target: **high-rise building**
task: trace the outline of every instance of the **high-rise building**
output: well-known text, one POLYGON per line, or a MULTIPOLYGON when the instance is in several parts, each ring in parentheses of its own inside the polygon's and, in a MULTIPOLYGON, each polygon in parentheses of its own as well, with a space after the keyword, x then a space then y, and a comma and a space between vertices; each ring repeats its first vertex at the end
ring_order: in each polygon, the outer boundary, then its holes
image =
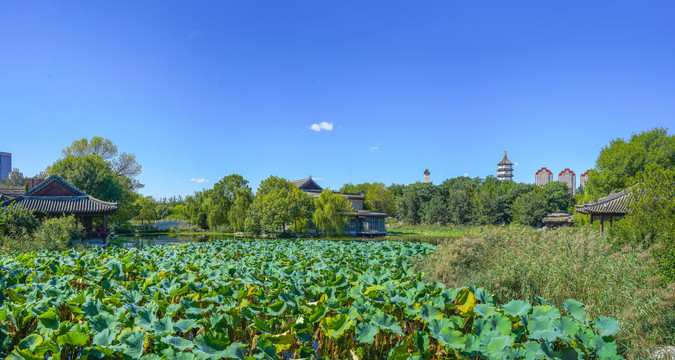
POLYGON ((11 153, 1 152, 0 153, 0 179, 4 179, 7 178, 12 170, 11 153))
POLYGON ((571 190, 573 195, 576 193, 576 175, 573 171, 568 168, 566 168, 558 174, 558 181, 565 183, 566 183, 571 190))
POLYGON ((504 157, 501 162, 498 163, 498 172, 497 176, 498 180, 507 181, 512 181, 513 175, 513 170, 512 165, 514 164, 510 162, 507 157, 506 151, 505 150, 504 157))
POLYGON ((535 185, 542 186, 554 180, 552 171, 545 167, 540 168, 535 174, 535 185))
POLYGON ((580 175, 580 182, 579 186, 582 188, 585 188, 585 184, 588 179, 588 175, 591 170, 590 169, 580 175))
POLYGON ((429 169, 426 169, 424 173, 424 183, 430 183, 430 173, 429 169))

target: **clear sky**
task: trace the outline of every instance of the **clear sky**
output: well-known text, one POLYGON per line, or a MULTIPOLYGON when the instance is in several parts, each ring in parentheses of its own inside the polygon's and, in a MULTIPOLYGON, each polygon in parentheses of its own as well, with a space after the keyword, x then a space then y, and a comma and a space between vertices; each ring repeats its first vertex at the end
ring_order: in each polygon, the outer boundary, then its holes
POLYGON ((157 197, 192 194, 230 173, 241 173, 255 189, 260 181, 272 174, 292 180, 313 175, 323 186, 335 189, 347 182, 409 183, 422 180, 425 167, 436 184, 449 177, 494 175, 505 150, 515 166, 514 181, 533 183, 535 171, 545 165, 556 174, 567 166, 578 174, 593 166, 601 148, 612 139, 657 127, 675 128, 675 1, 266 1, 5 1, 0 2, 0 151, 13 153, 13 165, 30 177, 54 162, 74 139, 97 136, 109 138, 123 151, 134 153, 143 167, 141 193, 157 197))

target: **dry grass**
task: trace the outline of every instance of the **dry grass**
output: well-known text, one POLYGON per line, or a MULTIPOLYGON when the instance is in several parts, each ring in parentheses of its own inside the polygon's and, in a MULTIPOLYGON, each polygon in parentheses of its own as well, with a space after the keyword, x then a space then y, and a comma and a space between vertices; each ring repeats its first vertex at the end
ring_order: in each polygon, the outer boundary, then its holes
POLYGON ((618 336, 619 347, 627 358, 647 358, 653 349, 666 345, 675 345, 675 284, 667 288, 658 287, 659 279, 652 276, 649 252, 643 249, 624 248, 618 249, 611 246, 607 238, 597 233, 590 233, 584 229, 574 228, 549 231, 540 231, 527 227, 485 227, 439 245, 435 253, 426 258, 419 266, 429 280, 440 281, 453 288, 470 285, 482 286, 495 296, 496 302, 505 303, 512 299, 532 299, 540 295, 559 307, 566 299, 573 298, 584 303, 590 315, 594 318, 601 315, 612 317, 622 322, 622 330, 618 336))

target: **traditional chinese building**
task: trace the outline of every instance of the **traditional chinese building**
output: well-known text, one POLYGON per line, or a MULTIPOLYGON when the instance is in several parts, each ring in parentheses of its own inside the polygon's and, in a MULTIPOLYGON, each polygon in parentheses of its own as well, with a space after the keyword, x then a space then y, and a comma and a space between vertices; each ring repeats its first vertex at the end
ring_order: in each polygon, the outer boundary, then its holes
POLYGON ((107 228, 108 216, 117 211, 117 204, 100 200, 92 197, 83 192, 57 175, 52 175, 35 187, 24 194, 0 202, 0 206, 19 206, 32 211, 38 218, 51 217, 58 217, 66 215, 74 215, 82 224, 88 234, 92 234, 93 222, 93 218, 101 218, 103 223, 103 229, 107 228))
POLYGON ((591 202, 576 206, 575 211, 582 214, 590 214, 590 227, 592 228, 594 221, 599 220, 601 233, 604 229, 604 222, 609 221, 611 225, 615 219, 622 219, 629 211, 627 206, 629 201, 629 194, 626 190, 619 192, 614 192, 604 197, 591 202))
POLYGON ((504 157, 501 162, 498 163, 498 172, 497 176, 498 180, 507 181, 512 181, 513 175, 513 163, 510 162, 507 157, 506 151, 505 150, 504 157))
POLYGON ((553 172, 545 167, 540 168, 535 174, 535 185, 537 185, 541 187, 550 182, 553 181, 553 172))
POLYGON ((424 173, 424 183, 430 183, 430 173, 429 169, 426 169, 424 173))
MULTIPOLYGON (((357 235, 385 235, 387 232, 385 226, 385 220, 388 215, 386 213, 379 211, 363 210, 363 203, 366 195, 354 193, 341 193, 350 203, 355 212, 348 214, 349 220, 345 230, 346 234, 357 235)), ((311 177, 290 182, 300 189, 314 197, 318 197, 323 190, 311 177)))

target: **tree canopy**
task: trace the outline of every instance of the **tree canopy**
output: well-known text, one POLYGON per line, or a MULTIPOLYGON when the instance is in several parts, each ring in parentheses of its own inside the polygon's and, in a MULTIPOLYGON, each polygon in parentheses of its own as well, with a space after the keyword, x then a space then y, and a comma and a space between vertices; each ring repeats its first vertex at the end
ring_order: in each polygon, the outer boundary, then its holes
POLYGON ((636 183, 636 176, 644 171, 648 164, 671 170, 675 165, 675 136, 669 135, 666 128, 656 128, 651 130, 637 134, 633 134, 628 141, 621 138, 613 139, 608 146, 603 147, 596 162, 595 170, 589 173, 586 192, 592 197, 599 197, 604 196, 615 190, 622 190, 636 183))

